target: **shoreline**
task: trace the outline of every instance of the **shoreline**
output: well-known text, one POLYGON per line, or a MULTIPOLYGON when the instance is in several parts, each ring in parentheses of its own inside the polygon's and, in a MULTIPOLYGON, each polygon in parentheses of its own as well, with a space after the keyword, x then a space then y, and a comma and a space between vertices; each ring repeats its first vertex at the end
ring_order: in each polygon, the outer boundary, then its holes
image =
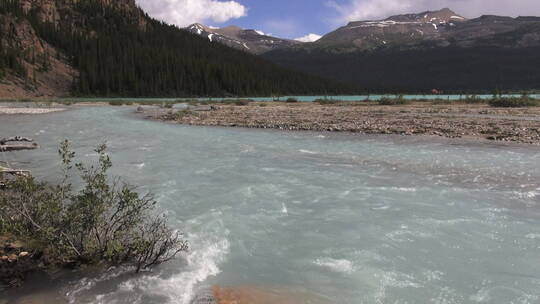
POLYGON ((290 131, 303 131, 381 135, 431 136, 455 139, 463 139, 481 142, 518 143, 530 145, 540 145, 540 107, 522 108, 495 108, 484 105, 456 104, 444 105, 436 105, 424 102, 405 105, 384 106, 371 103, 340 103, 332 105, 322 105, 314 103, 251 102, 246 105, 216 104, 209 106, 193 106, 183 110, 152 107, 139 107, 137 113, 148 119, 172 123, 197 126, 236 127, 255 129, 270 129, 290 131))
POLYGON ((40 102, 34 101, 36 102, 23 102, 25 103, 17 102, 0 102, 0 115, 38 115, 58 112, 67 111, 66 107, 59 104, 53 103, 48 103, 40 102))

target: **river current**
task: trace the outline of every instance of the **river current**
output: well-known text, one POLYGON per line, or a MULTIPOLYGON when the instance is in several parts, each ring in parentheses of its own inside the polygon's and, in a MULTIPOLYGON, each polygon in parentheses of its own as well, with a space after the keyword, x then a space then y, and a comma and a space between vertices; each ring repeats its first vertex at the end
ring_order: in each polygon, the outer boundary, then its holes
POLYGON ((184 232, 192 247, 189 252, 149 272, 136 275, 123 268, 111 269, 104 273, 76 275, 54 282, 33 279, 25 289, 0 293, 0 303, 22 303, 34 294, 51 303, 170 303, 189 304, 216 286, 259 295, 262 303, 540 303, 540 147, 481 143, 425 137, 378 136, 183 126, 139 119, 132 114, 133 107, 84 107, 79 109, 37 116, 0 116, 0 129, 2 136, 32 136, 41 146, 40 150, 5 154, 12 166, 30 169, 38 177, 54 183, 59 175, 57 151, 58 143, 66 137, 72 141, 79 159, 89 161, 95 159, 92 148, 106 139, 114 166, 112 173, 139 187, 140 192, 152 191, 159 203, 159 211, 167 214, 171 225, 184 232))

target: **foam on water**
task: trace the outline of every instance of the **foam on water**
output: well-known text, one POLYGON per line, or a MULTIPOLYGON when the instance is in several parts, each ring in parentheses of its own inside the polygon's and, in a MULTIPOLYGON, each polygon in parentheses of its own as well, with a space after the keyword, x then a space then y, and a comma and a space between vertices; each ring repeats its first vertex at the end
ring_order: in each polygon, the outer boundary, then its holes
POLYGON ((229 250, 229 242, 226 240, 222 240, 215 243, 209 243, 203 248, 191 251, 186 257, 188 266, 186 270, 169 278, 152 277, 139 280, 142 291, 147 294, 154 294, 160 296, 165 296, 167 299, 167 303, 190 304, 195 295, 197 284, 203 282, 211 276, 214 276, 220 273, 218 264, 223 261, 229 250))
MULTIPOLYGON (((161 272, 156 273, 150 272, 133 277, 128 275, 127 279, 118 278, 133 271, 133 269, 121 269, 110 272, 97 278, 90 279, 86 278, 79 281, 66 295, 70 303, 109 304, 121 304, 125 303, 138 304, 143 304, 147 302, 145 298, 161 303, 182 304, 190 304, 196 294, 198 285, 210 277, 219 274, 220 270, 219 265, 224 259, 229 251, 229 242, 225 240, 208 241, 180 257, 186 264, 179 265, 179 269, 171 275, 165 275, 161 272), (113 291, 101 292, 100 284, 106 286, 118 286, 113 291)), ((190 235, 190 239, 197 239, 196 235, 190 235)))
POLYGON ((316 265, 323 267, 336 272, 341 273, 349 274, 353 272, 354 270, 354 266, 352 262, 348 260, 344 259, 335 259, 327 257, 323 257, 323 258, 316 259, 313 263, 316 265))
POLYGON ((284 203, 282 203, 282 206, 281 213, 286 214, 288 214, 288 210, 286 204, 284 203))

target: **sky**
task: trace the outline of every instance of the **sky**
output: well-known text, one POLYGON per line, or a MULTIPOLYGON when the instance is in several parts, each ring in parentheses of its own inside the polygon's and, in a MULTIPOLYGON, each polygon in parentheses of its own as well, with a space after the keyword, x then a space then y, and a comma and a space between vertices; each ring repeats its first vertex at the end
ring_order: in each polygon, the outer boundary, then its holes
POLYGON ((248 29, 255 29, 273 36, 311 41, 351 21, 386 18, 391 15, 440 9, 447 7, 452 9, 457 13, 470 19, 485 14, 491 14, 511 16, 530 15, 540 16, 540 0, 136 0, 139 5, 153 17, 183 27, 197 22, 207 25, 221 27, 229 25, 235 25, 248 29))

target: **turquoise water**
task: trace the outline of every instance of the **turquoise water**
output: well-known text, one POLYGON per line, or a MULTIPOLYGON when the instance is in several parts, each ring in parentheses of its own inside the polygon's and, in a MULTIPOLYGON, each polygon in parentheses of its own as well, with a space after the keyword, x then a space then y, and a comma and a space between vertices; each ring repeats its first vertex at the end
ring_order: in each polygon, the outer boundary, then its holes
POLYGON ((484 144, 418 137, 372 136, 180 126, 137 119, 131 113, 135 108, 96 107, 38 116, 0 116, 0 129, 4 135, 33 136, 43 147, 39 150, 5 155, 12 165, 31 169, 38 177, 54 181, 51 172, 57 171, 57 143, 64 138, 72 139, 81 160, 95 159, 92 148, 104 140, 108 141, 116 175, 157 195, 160 210, 167 213, 173 226, 184 231, 192 246, 191 252, 150 272, 135 276, 123 269, 114 269, 99 275, 68 279, 40 290, 12 292, 0 298, 12 304, 34 292, 49 303, 191 303, 193 298, 214 286, 249 286, 285 294, 302 294, 293 303, 540 303, 540 151, 539 147, 484 144), (320 300, 308 302, 306 294, 320 300))
MULTIPOLYGON (((385 97, 390 98, 394 98, 399 97, 396 95, 359 95, 355 96, 292 96, 270 97, 260 97, 240 98, 241 99, 249 99, 260 102, 267 101, 284 101, 290 98, 294 98, 300 101, 307 102, 312 102, 318 99, 327 99, 343 101, 363 101, 370 100, 375 101, 385 97)), ((193 100, 198 100, 202 101, 211 100, 235 100, 239 98, 68 98, 66 100, 73 100, 82 102, 111 101, 127 101, 168 102, 173 102, 193 100)), ((439 99, 452 100, 454 101, 466 98, 469 95, 403 95, 403 98, 411 100, 432 100, 439 99)), ((488 99, 493 98, 493 94, 485 95, 475 95, 475 97, 482 99, 488 99)), ((505 97, 520 97, 520 94, 508 94, 501 96, 505 97)), ((540 94, 535 95, 529 95, 530 98, 540 99, 540 94)))

